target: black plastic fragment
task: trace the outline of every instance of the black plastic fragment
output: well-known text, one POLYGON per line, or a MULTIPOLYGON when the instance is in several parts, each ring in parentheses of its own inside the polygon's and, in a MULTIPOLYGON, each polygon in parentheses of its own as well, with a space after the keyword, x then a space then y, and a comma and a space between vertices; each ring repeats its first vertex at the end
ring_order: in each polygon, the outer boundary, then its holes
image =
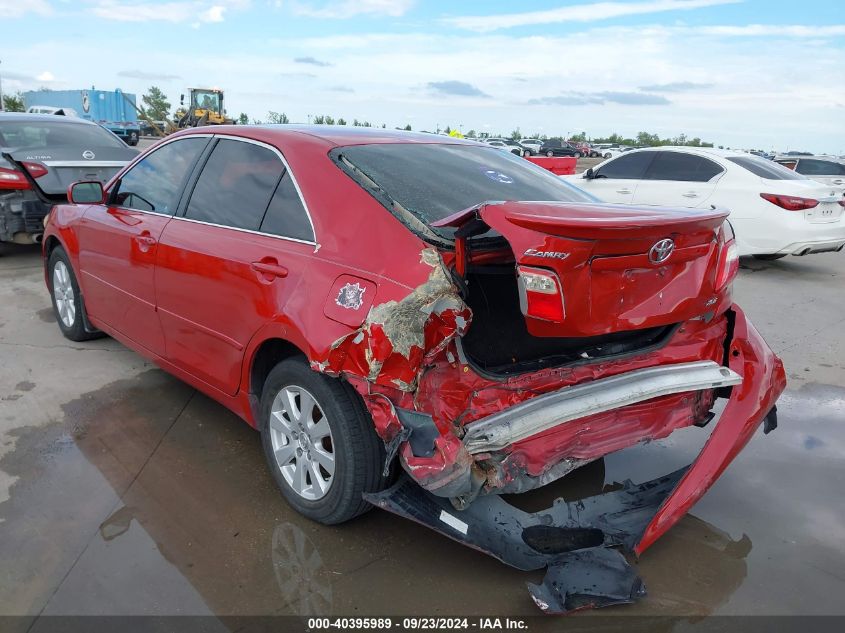
POLYGON ((763 428, 764 434, 768 434, 777 428, 778 424, 777 413, 777 407, 775 404, 765 417, 763 421, 763 428))
POLYGON ((412 410, 399 408, 395 409, 399 420, 405 428, 410 430, 409 445, 414 456, 421 457, 431 457, 434 453, 435 439, 441 435, 430 415, 412 410))
POLYGON ((404 475, 390 488, 382 492, 364 494, 365 500, 381 508, 415 521, 457 541, 488 554, 511 566, 525 571, 549 568, 542 585, 528 585, 536 604, 549 613, 564 613, 572 610, 628 603, 645 594, 642 582, 615 546, 631 552, 648 524, 687 470, 683 468, 668 475, 638 485, 626 480, 615 490, 573 502, 557 499, 550 508, 534 513, 525 512, 509 504, 497 495, 481 495, 465 510, 457 511, 448 499, 433 495, 404 475))
POLYGON ((619 551, 602 547, 596 547, 572 552, 561 556, 549 566, 541 585, 527 584, 532 598, 539 608, 547 614, 562 614, 577 610, 631 603, 647 594, 641 580, 619 551))

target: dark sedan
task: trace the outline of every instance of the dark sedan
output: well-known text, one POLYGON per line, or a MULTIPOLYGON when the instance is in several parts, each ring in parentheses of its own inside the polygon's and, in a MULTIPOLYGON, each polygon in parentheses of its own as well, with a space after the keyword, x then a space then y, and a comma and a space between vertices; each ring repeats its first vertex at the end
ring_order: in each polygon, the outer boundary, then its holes
POLYGON ((564 142, 559 140, 549 139, 551 140, 546 140, 540 148, 538 153, 547 157, 558 156, 566 156, 580 158, 584 153, 578 148, 573 146, 567 142, 564 142))
POLYGON ((105 183, 138 154, 113 134, 96 124, 79 118, 41 114, 0 113, 0 242, 32 243, 40 241, 43 231, 43 219, 53 205, 67 201, 67 188, 72 182, 80 180, 93 180, 105 183))

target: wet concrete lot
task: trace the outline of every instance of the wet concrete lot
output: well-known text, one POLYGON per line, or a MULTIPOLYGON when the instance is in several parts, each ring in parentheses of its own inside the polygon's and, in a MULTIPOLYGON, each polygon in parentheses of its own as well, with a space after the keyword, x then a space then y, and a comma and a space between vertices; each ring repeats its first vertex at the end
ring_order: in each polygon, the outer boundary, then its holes
MULTIPOLYGON (((62 337, 54 321, 36 247, 0 247, 0 614, 156 614, 537 615, 524 583, 540 581, 543 572, 522 573, 398 517, 376 510, 344 526, 324 527, 297 516, 282 500, 265 468, 257 434, 234 415, 110 339, 73 344, 62 337)), ((734 288, 737 299, 785 363, 791 384, 779 405, 780 428, 764 437, 762 430, 694 510, 642 557, 637 566, 650 593, 640 604, 606 610, 602 614, 845 614, 845 263, 845 255, 833 254, 768 262, 746 261, 734 288)), ((692 461, 708 432, 691 428, 664 440, 618 453, 518 501, 524 508, 539 509, 559 495, 569 499, 598 492, 604 482, 651 479, 692 461)))

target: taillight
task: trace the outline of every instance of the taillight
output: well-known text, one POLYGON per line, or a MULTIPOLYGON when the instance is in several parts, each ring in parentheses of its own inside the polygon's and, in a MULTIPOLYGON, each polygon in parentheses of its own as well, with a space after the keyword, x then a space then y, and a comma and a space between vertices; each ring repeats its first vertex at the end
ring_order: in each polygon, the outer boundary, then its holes
POLYGON ((759 194, 764 199, 784 209, 791 211, 799 211, 809 209, 815 207, 819 204, 818 200, 794 196, 764 193, 759 194))
POLYGON ((729 223, 725 222, 721 230, 722 233, 721 246, 718 263, 716 279, 715 290, 719 292, 732 282, 738 273, 739 263, 738 247, 734 238, 733 229, 729 223))
POLYGON ((526 316, 553 322, 564 322, 564 305, 563 294, 560 282, 555 273, 546 270, 519 266, 518 272, 521 309, 526 316))
POLYGON ((5 190, 18 190, 29 189, 30 185, 24 174, 18 170, 0 167, 0 189, 5 190))
POLYGON ((21 163, 33 179, 39 178, 47 174, 48 170, 46 166, 42 164, 37 162, 32 162, 26 161, 21 163))

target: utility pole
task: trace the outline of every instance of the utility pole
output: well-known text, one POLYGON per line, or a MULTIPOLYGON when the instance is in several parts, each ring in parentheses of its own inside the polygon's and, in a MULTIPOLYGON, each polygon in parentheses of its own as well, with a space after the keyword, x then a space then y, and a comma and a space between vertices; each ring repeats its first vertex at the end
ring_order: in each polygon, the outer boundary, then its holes
MULTIPOLYGON (((5 111, 3 96, 2 89, 2 78, 0 75, 0 111, 5 111)), ((2 60, 0 60, 0 64, 2 64, 2 60)))

